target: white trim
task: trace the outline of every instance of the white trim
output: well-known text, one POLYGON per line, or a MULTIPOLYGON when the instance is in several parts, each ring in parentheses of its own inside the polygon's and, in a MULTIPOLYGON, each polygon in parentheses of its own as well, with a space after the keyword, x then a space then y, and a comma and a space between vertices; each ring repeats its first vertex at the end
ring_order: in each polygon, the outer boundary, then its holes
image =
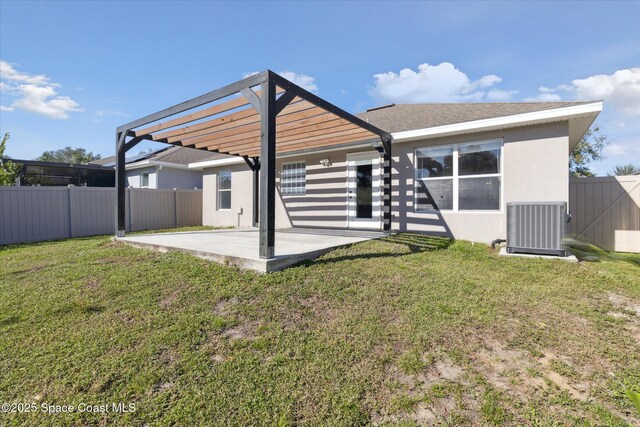
POLYGON ((364 228, 376 230, 382 229, 383 220, 383 202, 382 185, 383 177, 382 158, 379 152, 363 152, 359 153, 347 153, 346 158, 346 190, 345 194, 346 200, 346 228, 364 228), (349 195, 351 179, 349 172, 351 164, 358 165, 372 164, 371 165, 378 168, 378 175, 376 176, 372 170, 372 191, 376 190, 376 194, 372 200, 372 219, 357 218, 354 216, 349 216, 352 212, 349 195), (376 196, 378 199, 377 203, 375 200, 376 196), (377 186, 377 191, 374 186, 377 186))
MULTIPOLYGON (((364 143, 362 144, 324 149, 319 149, 312 152, 302 152, 278 155, 275 157, 278 159, 282 159, 300 157, 304 157, 309 154, 324 153, 338 151, 344 151, 363 148, 373 148, 370 143, 364 143)), ((236 164, 241 164, 246 163, 242 157, 234 157, 232 158, 228 158, 205 161, 201 162, 191 163, 188 166, 189 169, 200 169, 236 164)))
POLYGON ((508 127, 520 126, 564 120, 592 115, 596 115, 603 110, 603 101, 598 101, 592 103, 525 113, 493 118, 470 121, 460 123, 392 133, 392 136, 395 142, 402 142, 457 134, 491 130, 508 127))
POLYGON ((143 160, 125 165, 125 170, 132 170, 154 166, 162 166, 170 168, 187 170, 190 166, 176 163, 159 161, 150 159, 146 159, 148 160, 143 160))
POLYGON ((217 159, 206 161, 191 163, 188 166, 189 169, 201 169, 211 167, 223 166, 228 165, 246 163, 242 157, 236 157, 232 158, 217 159))

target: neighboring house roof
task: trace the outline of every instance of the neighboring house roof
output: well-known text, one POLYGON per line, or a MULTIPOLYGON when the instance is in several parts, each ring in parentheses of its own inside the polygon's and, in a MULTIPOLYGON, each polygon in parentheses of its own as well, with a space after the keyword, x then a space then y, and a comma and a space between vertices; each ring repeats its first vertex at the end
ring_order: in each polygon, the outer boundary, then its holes
MULTIPOLYGON (((172 146, 153 152, 140 154, 126 159, 127 169, 134 169, 140 167, 146 167, 152 165, 162 165, 186 168, 191 163, 195 163, 210 160, 232 157, 227 155, 184 147, 172 146)), ((115 166, 115 156, 111 156, 95 161, 91 163, 106 166, 115 166)))
POLYGON ((523 102, 521 103, 436 103, 414 104, 394 104, 370 109, 356 115, 360 118, 380 128, 392 133, 441 126, 486 119, 547 110, 578 105, 590 104, 590 102, 523 102))

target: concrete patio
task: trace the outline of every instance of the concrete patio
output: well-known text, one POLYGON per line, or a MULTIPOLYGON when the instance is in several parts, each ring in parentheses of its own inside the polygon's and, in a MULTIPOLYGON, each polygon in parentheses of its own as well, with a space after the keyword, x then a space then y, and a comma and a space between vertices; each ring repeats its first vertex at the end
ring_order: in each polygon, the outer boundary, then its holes
POLYGON ((260 272, 271 272, 280 270, 304 260, 315 258, 337 247, 382 237, 385 233, 372 231, 314 229, 303 229, 294 228, 275 231, 275 257, 263 260, 259 256, 259 233, 257 229, 233 229, 181 232, 126 236, 116 239, 133 246, 164 252, 171 250, 176 250, 221 263, 227 263, 260 272))

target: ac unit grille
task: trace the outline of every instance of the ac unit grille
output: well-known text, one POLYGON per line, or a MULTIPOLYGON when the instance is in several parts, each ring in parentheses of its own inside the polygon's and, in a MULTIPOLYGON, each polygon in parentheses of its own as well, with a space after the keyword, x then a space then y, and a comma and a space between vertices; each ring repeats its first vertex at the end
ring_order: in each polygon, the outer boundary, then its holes
POLYGON ((519 253, 542 254, 564 256, 568 255, 563 243, 566 230, 566 224, 568 219, 566 202, 509 202, 507 206, 507 252, 512 253, 519 253))

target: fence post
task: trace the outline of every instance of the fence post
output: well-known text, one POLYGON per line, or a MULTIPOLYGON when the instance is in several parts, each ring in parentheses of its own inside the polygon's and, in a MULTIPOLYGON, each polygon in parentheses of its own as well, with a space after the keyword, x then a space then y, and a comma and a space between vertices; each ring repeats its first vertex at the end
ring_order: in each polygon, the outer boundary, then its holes
POLYGON ((67 192, 68 196, 69 222, 69 237, 71 238, 76 237, 77 233, 76 232, 76 227, 77 215, 75 207, 76 203, 75 185, 69 183, 67 192))
POLYGON ((126 188, 128 203, 128 207, 127 212, 128 219, 129 220, 124 223, 128 223, 129 232, 133 231, 132 224, 133 226, 132 215, 133 210, 132 207, 132 194, 131 187, 127 187, 129 188, 126 188))
POLYGON ((178 226, 178 211, 177 188, 173 188, 174 194, 174 228, 177 228, 178 226))

